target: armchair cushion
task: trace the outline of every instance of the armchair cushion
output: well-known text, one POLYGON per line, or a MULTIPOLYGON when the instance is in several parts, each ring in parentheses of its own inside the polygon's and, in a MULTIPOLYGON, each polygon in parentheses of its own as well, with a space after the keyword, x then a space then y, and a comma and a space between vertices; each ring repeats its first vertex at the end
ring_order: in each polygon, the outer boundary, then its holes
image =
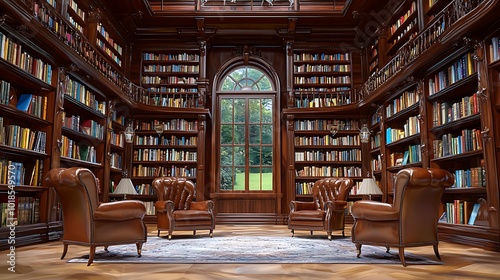
POLYGON ((399 220, 399 213, 391 204, 372 201, 362 200, 364 201, 356 201, 351 209, 351 213, 354 219, 362 219, 376 221, 395 221, 399 220))
POLYGON ((146 210, 145 205, 141 201, 129 200, 120 201, 105 203, 101 203, 98 208, 94 213, 94 220, 107 220, 122 221, 134 219, 141 219, 145 216, 146 210))

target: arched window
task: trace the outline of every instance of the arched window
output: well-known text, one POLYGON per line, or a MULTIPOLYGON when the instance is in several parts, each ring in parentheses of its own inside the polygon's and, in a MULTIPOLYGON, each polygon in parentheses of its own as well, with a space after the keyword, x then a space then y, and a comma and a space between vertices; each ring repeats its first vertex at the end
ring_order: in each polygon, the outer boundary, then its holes
POLYGON ((250 192, 255 191, 273 191, 273 168, 275 159, 273 155, 274 133, 274 113, 275 97, 274 86, 267 74, 260 69, 250 66, 242 66, 231 71, 221 79, 218 92, 219 124, 218 132, 219 136, 219 181, 220 191, 250 192))

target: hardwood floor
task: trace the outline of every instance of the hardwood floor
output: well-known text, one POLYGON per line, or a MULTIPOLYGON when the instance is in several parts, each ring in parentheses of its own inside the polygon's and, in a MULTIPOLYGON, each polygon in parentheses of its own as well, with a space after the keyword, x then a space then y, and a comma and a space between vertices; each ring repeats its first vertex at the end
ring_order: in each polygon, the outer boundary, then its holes
MULTIPOLYGON (((101 264, 95 263, 88 267, 82 263, 65 263, 69 258, 88 253, 88 247, 70 246, 64 261, 60 259, 62 248, 62 242, 51 242, 32 246, 16 248, 16 273, 9 272, 6 263, 8 251, 2 251, 0 257, 1 262, 0 279, 135 279, 160 279, 164 280, 187 279, 191 280, 204 279, 263 279, 267 280, 288 279, 430 279, 500 279, 500 253, 444 242, 440 242, 439 248, 444 265, 410 265, 404 268, 401 264, 394 265, 372 264, 363 265, 357 264, 206 264, 101 264)), ((219 236, 230 235, 274 235, 278 236, 291 235, 285 225, 217 225, 214 234, 219 236)), ((409 248, 405 251, 435 259, 433 248, 429 247, 409 248)), ((149 235, 156 236, 156 230, 154 225, 148 225, 149 235)), ((310 233, 297 231, 297 235, 310 233)), ((346 234, 350 234, 350 227, 346 229, 346 234)), ((316 232, 313 234, 326 234, 323 232, 316 232)), ((206 234, 203 230, 200 234, 206 234)))

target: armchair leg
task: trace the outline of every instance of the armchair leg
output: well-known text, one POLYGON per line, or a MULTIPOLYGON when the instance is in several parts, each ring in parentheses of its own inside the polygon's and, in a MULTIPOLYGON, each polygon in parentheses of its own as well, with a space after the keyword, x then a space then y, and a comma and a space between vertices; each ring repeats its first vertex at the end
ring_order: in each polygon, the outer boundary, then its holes
POLYGON ((168 234, 168 240, 171 240, 172 236, 170 232, 168 234))
POLYGON ((403 266, 405 267, 407 266, 405 260, 404 251, 404 247, 399 247, 399 254, 400 260, 403 266))
POLYGON ((196 235, 196 230, 193 230, 193 235, 196 235))
POLYGON ((213 230, 210 230, 209 235, 211 239, 213 236, 213 230))
POLYGON ((137 253, 138 253, 138 257, 139 257, 143 256, 141 254, 142 247, 143 245, 143 243, 136 243, 137 253))
POLYGON ((361 254, 361 250, 362 244, 358 243, 355 244, 357 253, 357 258, 359 258, 361 254))
POLYGON ((64 258, 67 252, 68 248, 68 244, 64 243, 66 244, 63 244, 63 250, 62 254, 61 259, 65 259, 64 258))
POLYGON ((294 236, 294 229, 291 230, 292 236, 293 238, 294 236))
POLYGON ((441 260, 440 253, 439 255, 438 245, 436 244, 437 245, 433 245, 434 251, 435 254, 438 259, 441 260))
POLYGON ((313 235, 313 231, 311 229, 310 234, 313 235))
POLYGON ((391 248, 387 246, 386 249, 386 253, 389 253, 390 249, 391 248))
POLYGON ((95 256, 95 252, 96 246, 91 246, 90 248, 90 252, 88 261, 87 266, 90 266, 91 265, 93 261, 95 256))
POLYGON ((345 237, 345 232, 343 228, 342 231, 342 236, 345 237))
POLYGON ((330 232, 328 232, 328 240, 330 240, 331 242, 332 238, 332 233, 330 232))
POLYGON ((108 247, 110 246, 104 246, 104 250, 107 252, 109 252, 108 247))
POLYGON ((159 238, 160 234, 160 230, 157 231, 157 235, 159 238))

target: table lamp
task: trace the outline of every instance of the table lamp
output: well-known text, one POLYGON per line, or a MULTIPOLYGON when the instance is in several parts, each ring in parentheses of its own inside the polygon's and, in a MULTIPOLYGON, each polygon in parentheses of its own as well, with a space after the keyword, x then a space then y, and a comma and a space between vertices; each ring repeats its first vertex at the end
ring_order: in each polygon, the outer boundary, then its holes
POLYGON ((380 195, 383 193, 382 192, 373 178, 364 178, 358 191, 357 194, 362 195, 367 195, 369 196, 369 200, 371 200, 371 195, 377 194, 375 195, 380 195))
POLYGON ((134 187, 134 186, 130 178, 122 178, 116 188, 113 194, 133 194, 137 195, 138 194, 134 187))

